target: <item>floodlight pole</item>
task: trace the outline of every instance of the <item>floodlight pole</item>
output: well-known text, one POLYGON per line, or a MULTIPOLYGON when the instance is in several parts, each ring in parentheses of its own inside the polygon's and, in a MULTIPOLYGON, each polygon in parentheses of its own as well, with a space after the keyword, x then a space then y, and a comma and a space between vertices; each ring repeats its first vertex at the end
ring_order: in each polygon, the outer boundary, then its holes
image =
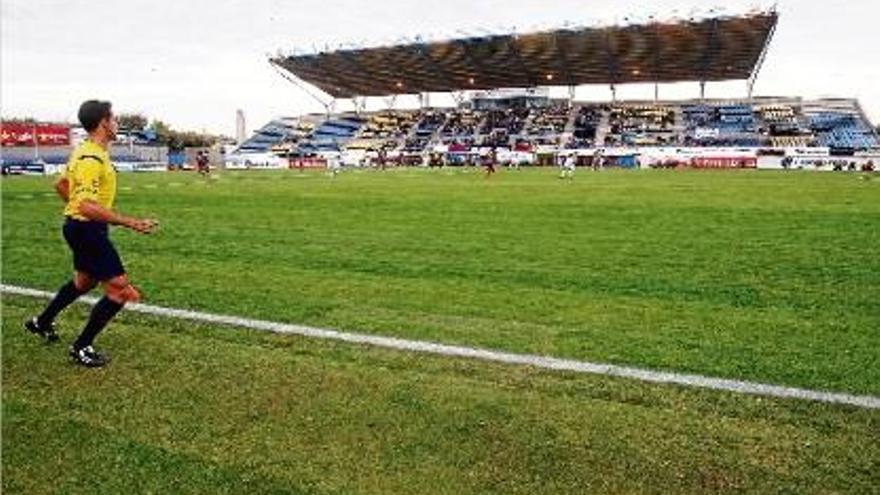
POLYGON ((430 93, 428 92, 423 92, 419 94, 419 98, 420 108, 422 109, 429 108, 430 106, 430 93))
POLYGON ((569 85, 568 88, 568 101, 569 107, 573 106, 576 94, 576 86, 574 85, 569 85))
POLYGON ((612 103, 616 103, 617 101, 617 93, 616 84, 612 83, 610 87, 612 94, 612 103))
POLYGON ((706 81, 700 81, 700 100, 703 101, 705 100, 706 81))

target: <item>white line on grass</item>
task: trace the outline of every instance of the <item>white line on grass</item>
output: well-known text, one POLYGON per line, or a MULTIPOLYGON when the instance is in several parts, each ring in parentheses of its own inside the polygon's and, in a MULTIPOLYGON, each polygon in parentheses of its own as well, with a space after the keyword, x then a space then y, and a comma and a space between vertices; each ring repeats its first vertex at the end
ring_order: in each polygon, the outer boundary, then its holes
MULTIPOLYGON (((517 354, 477 348, 354 333, 289 324, 141 304, 126 305, 127 310, 140 313, 203 322, 234 326, 282 334, 289 334, 369 345, 399 350, 530 366, 539 368, 628 378, 649 382, 666 383, 780 398, 793 398, 827 403, 852 405, 872 409, 880 409, 880 397, 867 395, 862 396, 773 385, 752 382, 659 371, 614 365, 525 354, 517 354)), ((10 285, 2 284, 0 290, 5 293, 42 298, 52 298, 54 293, 10 285)), ((94 297, 83 297, 82 301, 93 304, 98 300, 94 297)))

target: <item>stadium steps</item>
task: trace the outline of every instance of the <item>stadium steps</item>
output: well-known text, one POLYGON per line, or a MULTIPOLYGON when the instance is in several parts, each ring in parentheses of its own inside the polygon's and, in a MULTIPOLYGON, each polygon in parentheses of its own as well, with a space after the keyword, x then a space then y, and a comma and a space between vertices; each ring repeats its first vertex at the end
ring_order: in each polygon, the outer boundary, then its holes
POLYGON ((601 117, 596 129, 596 133, 595 142, 598 147, 604 145, 606 137, 610 132, 610 114, 607 112, 602 112, 601 117))
POLYGON ((577 105, 572 105, 570 109, 569 117, 567 122, 563 130, 563 133, 573 135, 575 130, 575 124, 578 114, 580 110, 581 106, 577 105))

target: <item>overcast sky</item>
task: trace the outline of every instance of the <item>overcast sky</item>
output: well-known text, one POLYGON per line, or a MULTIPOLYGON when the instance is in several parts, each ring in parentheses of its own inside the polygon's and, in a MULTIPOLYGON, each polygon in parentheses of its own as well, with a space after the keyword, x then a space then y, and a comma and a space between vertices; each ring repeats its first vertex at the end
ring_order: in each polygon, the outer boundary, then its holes
MULTIPOLYGON (((3 117, 30 116, 48 120, 74 121, 78 103, 87 98, 110 99, 117 112, 137 112, 166 121, 179 130, 204 130, 234 136, 235 110, 244 109, 249 131, 275 117, 319 111, 323 107, 276 73, 266 61, 270 53, 349 42, 377 43, 405 36, 452 35, 516 27, 516 31, 574 23, 621 20, 627 16, 669 15, 676 11, 685 17, 694 9, 705 14, 713 3, 675 0, 579 0, 446 0, 439 2, 408 0, 359 1, 355 0, 124 0, 3 0, 0 15, 2 41, 0 63, 0 102, 3 117)), ((778 3, 781 20, 756 87, 757 95, 859 97, 873 122, 880 122, 880 58, 877 54, 880 0, 789 0, 778 3)), ((745 82, 709 84, 708 97, 744 96, 745 82)), ((661 98, 697 97, 697 83, 661 87, 661 98)), ((620 87, 620 98, 653 98, 653 87, 620 87)), ((607 88, 581 87, 577 92, 578 99, 611 99, 607 88)), ((723 0, 728 12, 743 12, 763 1, 723 0)))

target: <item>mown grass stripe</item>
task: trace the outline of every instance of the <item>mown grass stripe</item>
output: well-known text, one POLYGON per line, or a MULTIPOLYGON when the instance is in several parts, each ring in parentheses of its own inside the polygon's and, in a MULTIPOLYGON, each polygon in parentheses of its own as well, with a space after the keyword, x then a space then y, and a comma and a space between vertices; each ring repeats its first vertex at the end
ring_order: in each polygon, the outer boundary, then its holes
MULTIPOLYGON (((256 330, 369 345, 399 350, 473 359, 511 364, 532 366, 545 369, 620 377, 655 383, 666 383, 753 395, 798 399, 826 403, 850 405, 871 409, 880 409, 880 397, 868 395, 856 395, 783 386, 689 374, 683 374, 607 364, 526 354, 516 354, 485 349, 354 333, 224 315, 155 306, 144 304, 127 305, 126 310, 145 314, 240 327, 256 330)), ((54 294, 36 289, 0 284, 0 291, 11 294, 50 299, 54 294)), ((94 297, 84 297, 79 300, 92 305, 98 300, 94 297)))

